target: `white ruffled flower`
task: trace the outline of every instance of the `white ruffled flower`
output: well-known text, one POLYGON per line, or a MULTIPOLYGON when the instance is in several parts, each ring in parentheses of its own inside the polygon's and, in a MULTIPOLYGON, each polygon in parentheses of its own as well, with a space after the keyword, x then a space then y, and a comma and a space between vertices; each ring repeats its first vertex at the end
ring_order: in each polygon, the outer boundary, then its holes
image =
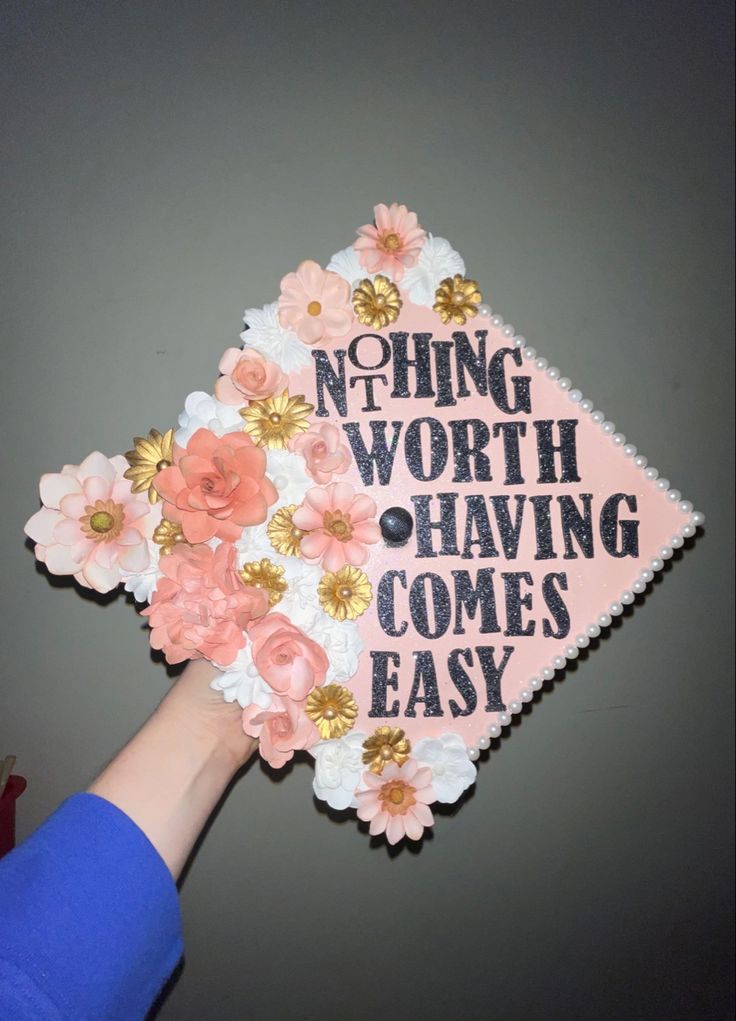
POLYGON ((241 535, 234 543, 238 551, 238 567, 242 568, 243 564, 263 559, 265 557, 275 562, 283 563, 284 558, 278 558, 271 544, 267 534, 267 523, 245 527, 241 535))
POLYGON ((275 553, 271 559, 285 568, 284 580, 288 583, 288 589, 282 601, 285 606, 283 612, 293 620, 292 614, 298 615, 300 608, 307 611, 309 622, 312 622, 319 608, 319 599, 317 590, 322 574, 319 567, 307 563, 299 558, 281 556, 275 553))
POLYGON ((244 315, 244 322, 248 328, 240 336, 244 346, 254 348, 281 367, 285 373, 297 372, 310 364, 312 360, 309 347, 301 342, 294 332, 282 328, 278 319, 278 302, 273 302, 260 309, 256 308, 246 309, 244 315))
POLYGON ((328 658, 329 664, 325 683, 343 683, 350 680, 357 673, 359 657, 364 646, 357 624, 353 621, 337 622, 320 609, 315 615, 308 632, 309 636, 323 648, 328 658))
POLYGON ((306 491, 314 486, 314 481, 306 474, 304 458, 287 450, 272 449, 267 451, 267 464, 266 473, 278 491, 278 499, 271 511, 286 505, 302 503, 306 491))
POLYGON ((136 602, 141 603, 150 603, 152 597, 162 573, 159 568, 160 547, 149 539, 148 543, 149 555, 149 564, 145 571, 137 573, 128 573, 122 572, 121 576, 125 590, 132 593, 136 602))
POLYGON ((341 810, 358 805, 354 794, 360 783, 363 770, 362 753, 362 745, 367 735, 361 733, 351 732, 343 738, 320 742, 311 749, 315 762, 315 774, 313 782, 313 789, 317 798, 326 802, 334 809, 341 810))
POLYGON ((423 738, 413 746, 413 756, 421 765, 431 768, 433 776, 432 786, 440 803, 454 803, 463 792, 475 782, 477 770, 468 757, 467 749, 463 740, 456 734, 446 733, 437 738, 423 738))
POLYGON ((219 437, 229 433, 242 430, 244 422, 235 406, 223 404, 213 396, 206 393, 197 391, 189 394, 186 399, 184 411, 178 416, 179 429, 175 432, 175 442, 184 448, 194 433, 201 428, 207 428, 219 437))
POLYGON ((432 307, 435 301, 435 293, 441 281, 456 274, 465 275, 465 265, 461 256, 454 250, 446 239, 429 234, 422 248, 416 265, 406 270, 402 282, 402 289, 406 291, 414 304, 432 307))
POLYGON ((214 690, 221 691, 226 702, 237 702, 244 708, 254 703, 264 709, 270 707, 273 697, 274 691, 260 675, 252 659, 250 643, 240 650, 235 660, 226 667, 214 664, 222 672, 210 682, 210 687, 214 690))
POLYGON ((360 281, 367 278, 373 280, 376 274, 367 272, 365 267, 361 265, 358 252, 351 246, 334 254, 328 264, 326 269, 337 274, 349 283, 352 289, 360 281))

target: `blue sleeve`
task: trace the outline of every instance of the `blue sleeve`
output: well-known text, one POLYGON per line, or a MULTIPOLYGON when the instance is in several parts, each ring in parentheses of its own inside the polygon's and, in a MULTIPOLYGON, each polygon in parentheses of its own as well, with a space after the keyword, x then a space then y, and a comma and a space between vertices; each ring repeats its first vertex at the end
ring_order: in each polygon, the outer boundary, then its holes
POLYGON ((0 862, 0 1017, 20 1021, 68 1021, 132 1021, 143 1018, 183 952, 178 896, 173 878, 152 844, 130 818, 106 800, 90 794, 76 794, 70 798, 28 839, 0 862))

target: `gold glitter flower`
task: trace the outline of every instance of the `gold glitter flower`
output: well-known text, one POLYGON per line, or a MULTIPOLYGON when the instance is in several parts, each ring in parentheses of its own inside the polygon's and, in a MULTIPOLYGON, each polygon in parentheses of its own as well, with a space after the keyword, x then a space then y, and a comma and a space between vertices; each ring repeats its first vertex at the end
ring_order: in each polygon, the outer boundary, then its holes
POLYGON ((287 389, 281 395, 249 402, 248 406, 239 411, 245 423, 244 430, 254 441, 259 446, 271 449, 286 449, 289 440, 295 435, 308 430, 309 426, 308 418, 315 407, 305 402, 303 395, 290 397, 287 389))
POLYGON ((306 531, 298 528, 293 523, 292 517, 297 509, 297 505, 293 504, 279 509, 273 515, 267 527, 267 533, 272 546, 279 554, 287 556, 300 556, 300 543, 306 531))
POLYGON ((124 526, 125 509, 123 505, 109 499, 105 500, 98 500, 84 508, 85 513, 79 520, 79 525, 83 534, 89 539, 96 543, 114 540, 121 534, 124 526))
POLYGON ((153 504, 160 498, 153 485, 154 479, 159 472, 173 463, 174 431, 172 427, 163 434, 152 428, 147 437, 134 437, 134 450, 126 452, 125 456, 130 465, 123 476, 132 483, 131 488, 133 493, 148 491, 149 501, 153 504))
POLYGON ((465 324, 467 318, 473 318, 477 313, 478 306, 483 300, 476 281, 467 279, 457 274, 453 277, 443 279, 436 291, 433 310, 438 313, 444 325, 452 320, 459 325, 465 324))
POLYGON ((367 576, 362 570, 346 565, 337 572, 324 574, 318 586, 318 592, 321 608, 337 621, 354 620, 362 614, 370 604, 372 597, 372 588, 367 576))
POLYGON ((173 550, 175 545, 186 541, 179 523, 163 518, 154 530, 152 538, 154 543, 161 547, 160 556, 170 555, 173 550))
POLYGON ((275 564, 266 557, 259 561, 255 561, 244 564, 239 573, 245 585, 265 590, 268 594, 270 608, 275 606, 283 597, 289 587, 283 577, 284 573, 284 568, 275 564))
POLYGON ((358 321, 375 329, 384 328, 397 319, 402 306, 402 302, 398 288, 386 277, 380 274, 373 280, 363 279, 353 293, 353 306, 358 321))
POLYGON ((363 742, 363 763, 369 766, 369 770, 376 774, 381 774, 386 764, 393 762, 400 766, 408 760, 411 750, 411 745, 402 729, 386 726, 381 726, 376 729, 373 734, 363 742))
POLYGON ((322 740, 341 738, 353 728, 358 711, 358 706, 350 690, 340 684, 330 684, 314 689, 307 698, 305 712, 318 729, 322 740))

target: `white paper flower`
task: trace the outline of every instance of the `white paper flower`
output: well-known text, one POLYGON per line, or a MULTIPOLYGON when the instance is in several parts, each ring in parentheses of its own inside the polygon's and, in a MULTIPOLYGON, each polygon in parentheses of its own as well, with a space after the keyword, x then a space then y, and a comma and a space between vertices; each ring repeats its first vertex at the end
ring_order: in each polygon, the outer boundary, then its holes
POLYGON ((435 293, 441 281, 456 274, 465 275, 465 265, 461 256, 454 250, 446 239, 428 234, 426 241, 422 248, 416 265, 406 270, 402 282, 402 289, 406 291, 414 304, 432 307, 435 301, 435 293))
POLYGON ((373 280, 376 275, 369 272, 361 265, 358 254, 352 246, 350 246, 334 254, 328 264, 326 269, 337 274, 349 283, 352 289, 358 281, 367 278, 373 280))
POLYGON ((130 574, 123 572, 121 576, 125 590, 132 593, 136 602, 141 603, 150 603, 153 593, 162 574, 159 568, 160 547, 148 539, 149 559, 149 565, 144 572, 130 574))
POLYGON ((271 512, 285 505, 302 503, 306 491, 314 486, 314 481, 306 474, 304 458, 288 450, 271 449, 267 451, 267 464, 266 473, 278 491, 278 499, 271 512))
POLYGON ((175 434, 175 440, 178 445, 184 447, 195 432, 201 428, 207 428, 219 437, 229 433, 242 430, 244 422, 235 406, 223 404, 211 395, 198 391, 189 394, 186 399, 184 411, 178 416, 179 427, 175 434))
POLYGON ((357 624, 353 621, 337 622, 320 609, 312 622, 309 636, 323 648, 328 658, 329 664, 325 683, 337 682, 342 683, 350 680, 357 672, 360 653, 364 646, 357 624))
POLYGON ((277 314, 278 302, 273 302, 260 309, 256 308, 246 309, 244 315, 244 322, 248 328, 240 336, 245 347, 252 347, 277 364, 287 373, 297 372, 310 364, 312 360, 309 347, 301 342, 293 331, 282 329, 277 314))
POLYGON ((244 708, 254 703, 264 709, 270 707, 273 697, 274 691, 261 676, 252 660, 250 645, 246 645, 238 654, 234 662, 226 667, 214 664, 222 672, 210 682, 210 688, 221 691, 226 702, 237 702, 244 708))
POLYGON ((328 803, 333 809, 341 810, 358 805, 354 794, 359 785, 364 767, 362 761, 362 744, 366 737, 364 733, 349 732, 344 738, 320 742, 311 749, 315 759, 315 774, 313 782, 314 792, 317 798, 328 803))
POLYGON ((422 765, 431 768, 433 776, 432 786, 440 803, 454 803, 463 792, 475 782, 477 770, 468 757, 466 745, 457 734, 446 733, 437 738, 423 738, 413 746, 413 756, 422 765))
POLYGON ((288 585, 288 589, 284 596, 285 609, 282 611, 293 620, 292 614, 298 615, 298 609, 302 608, 308 611, 310 624, 314 619, 314 612, 319 610, 318 586, 321 579, 322 573, 319 567, 308 564, 299 558, 291 557, 284 557, 274 554, 271 559, 285 568, 284 578, 288 585))
POLYGON ((242 567, 246 563, 260 560, 265 557, 276 563, 282 564, 286 558, 280 558, 275 552, 267 534, 267 522, 259 525, 245 527, 241 535, 234 543, 238 551, 238 567, 242 567))

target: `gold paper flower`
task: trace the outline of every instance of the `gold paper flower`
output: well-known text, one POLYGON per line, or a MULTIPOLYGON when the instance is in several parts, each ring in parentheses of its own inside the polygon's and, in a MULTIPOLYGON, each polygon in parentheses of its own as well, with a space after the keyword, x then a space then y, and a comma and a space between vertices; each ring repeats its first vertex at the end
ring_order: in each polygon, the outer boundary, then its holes
POLYGON ((327 740, 342 737, 353 728, 358 711, 358 706, 350 690, 338 684, 330 684, 314 689, 307 698, 305 712, 318 729, 322 739, 327 740))
POLYGON ((163 435, 155 429, 151 429, 147 437, 134 437, 134 450, 126 452, 125 456, 130 465, 123 476, 132 483, 131 488, 133 493, 148 491, 149 501, 153 504, 160 498, 153 485, 154 479, 159 472, 173 463, 174 428, 166 431, 163 435))
POLYGON ((411 750, 411 745, 402 729, 386 726, 381 726, 376 729, 373 734, 363 742, 363 763, 369 766, 369 770, 376 774, 381 774, 386 764, 393 762, 400 766, 408 760, 411 750))
POLYGON ((444 325, 452 320, 459 325, 465 324, 467 318, 473 318, 477 313, 478 306, 482 301, 482 295, 478 288, 477 282, 457 275, 443 279, 436 291, 433 310, 438 313, 444 325))
POLYGON ((272 546, 277 553, 287 556, 300 556, 300 542, 306 532, 294 525, 292 518, 297 508, 296 503, 276 510, 269 523, 266 530, 272 546))
POLYGON ((353 293, 353 306, 358 321, 375 329, 384 328, 397 319, 402 306, 402 302, 398 288, 386 277, 380 274, 373 279, 363 279, 353 293))
POLYGON ((287 389, 281 395, 249 402, 248 406, 239 411, 245 423, 244 430, 258 446, 274 449, 286 449, 289 440, 295 435, 308 430, 309 426, 308 417, 315 408, 304 401, 304 395, 290 397, 287 389))
POLYGON ((367 576, 362 570, 346 565, 337 572, 324 574, 318 586, 318 592, 321 608, 337 621, 354 620, 362 614, 370 604, 372 597, 372 588, 367 576))
POLYGON ((266 557, 259 561, 255 561, 244 564, 239 573, 245 585, 265 590, 268 594, 270 608, 275 606, 283 597, 289 587, 283 577, 284 573, 284 568, 275 564, 266 557))
POLYGON ((175 545, 186 541, 183 534, 180 524, 163 518, 154 530, 152 538, 154 543, 161 546, 160 556, 169 555, 173 550, 175 545))

